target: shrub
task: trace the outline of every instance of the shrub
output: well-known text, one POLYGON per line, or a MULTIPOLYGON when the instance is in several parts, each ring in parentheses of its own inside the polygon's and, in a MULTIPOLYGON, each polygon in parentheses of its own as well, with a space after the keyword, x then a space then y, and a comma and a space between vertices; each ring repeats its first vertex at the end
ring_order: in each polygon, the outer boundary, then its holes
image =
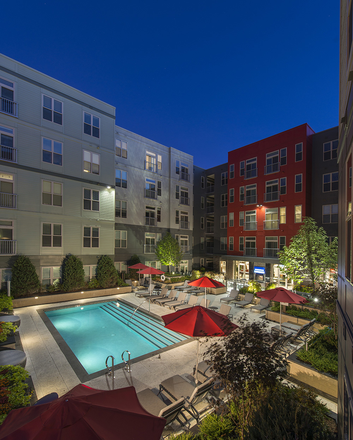
POLYGON ((117 285, 120 278, 115 267, 114 266, 114 262, 108 255, 104 255, 99 258, 97 266, 97 280, 101 288, 106 288, 113 287, 117 285))
POLYGON ((261 285, 259 282, 252 280, 250 282, 249 280, 248 291, 248 292, 252 293, 256 293, 261 291, 262 290, 261 285))
POLYGON ((0 342, 4 342, 7 340, 8 336, 12 334, 17 328, 17 326, 9 322, 0 322, 0 342))
POLYGON ((6 295, 8 294, 0 294, 0 311, 12 311, 13 309, 13 301, 12 303, 13 298, 8 296, 6 295))
POLYGON ((312 294, 314 290, 311 286, 307 286, 302 284, 298 284, 294 286, 293 290, 300 292, 312 294))
POLYGON ((276 288, 276 284, 274 283, 268 283, 265 289, 266 290, 270 290, 276 288))
POLYGON ((96 278, 92 278, 89 282, 87 287, 89 288, 87 289, 99 289, 100 286, 98 280, 96 278))
POLYGON ((201 423, 199 427, 200 435, 200 440, 203 439, 211 440, 228 439, 234 438, 233 436, 235 429, 234 423, 228 414, 224 416, 213 413, 204 418, 201 423))
POLYGON ((62 290, 66 292, 73 291, 80 289, 84 284, 84 273, 83 264, 81 260, 77 257, 73 255, 69 254, 65 258, 63 262, 62 269, 62 290))
POLYGON ((241 294, 246 294, 248 292, 248 288, 249 287, 245 286, 241 288, 240 287, 239 292, 241 294))
POLYGON ((14 297, 19 297, 29 295, 36 292, 40 291, 40 284, 39 279, 34 266, 30 259, 26 256, 20 255, 22 256, 18 256, 15 262, 12 267, 11 291, 14 297))

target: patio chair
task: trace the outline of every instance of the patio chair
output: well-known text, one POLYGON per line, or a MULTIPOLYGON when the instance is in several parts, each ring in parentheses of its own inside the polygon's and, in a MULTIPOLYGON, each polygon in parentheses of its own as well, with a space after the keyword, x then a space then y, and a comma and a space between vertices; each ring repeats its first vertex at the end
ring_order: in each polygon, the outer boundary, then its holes
POLYGON ((175 308, 175 306, 181 305, 185 303, 186 301, 187 292, 180 292, 179 296, 178 296, 177 300, 169 302, 168 301, 165 305, 169 307, 170 308, 175 308))
POLYGON ((220 301, 221 302, 229 303, 232 302, 236 300, 239 294, 238 290, 232 289, 230 293, 227 297, 221 298, 220 301))
POLYGON ((221 304, 219 311, 220 314, 224 315, 230 319, 233 319, 233 314, 229 313, 232 307, 226 304, 221 304))
POLYGON ((293 334, 289 333, 287 335, 280 337, 274 342, 272 343, 271 348, 275 350, 276 352, 281 354, 285 356, 285 357, 293 352, 296 348, 290 342, 292 335, 293 334))
POLYGON ((188 302, 180 305, 175 306, 174 309, 177 310, 181 310, 187 308, 192 307, 197 304, 198 298, 199 297, 192 295, 190 295, 188 302))
POLYGON ((208 308, 210 304, 210 300, 209 299, 205 300, 204 296, 201 300, 200 305, 201 306, 205 308, 208 308))
POLYGON ((189 290, 194 288, 193 286, 189 286, 189 281, 187 280, 185 280, 183 285, 181 286, 177 286, 176 289, 179 290, 189 290))
POLYGON ((262 297, 259 304, 252 307, 251 309, 252 311, 254 310, 261 311, 268 307, 270 303, 270 300, 263 298, 262 297))
POLYGON ((136 292, 136 296, 141 297, 139 298, 146 297, 150 296, 150 291, 152 296, 154 290, 155 284, 151 284, 151 286, 148 286, 148 290, 146 291, 138 291, 136 292))
POLYGON ((172 289, 169 294, 169 295, 164 298, 156 299, 156 304, 163 305, 169 302, 176 300, 177 291, 173 289, 172 289))
POLYGON ((211 377, 215 376, 212 369, 212 365, 208 364, 206 361, 202 361, 198 363, 197 373, 197 377, 196 374, 196 365, 194 366, 193 373, 193 377, 198 379, 201 382, 203 382, 211 377))
POLYGON ((157 299, 161 299, 166 298, 168 292, 168 288, 167 287, 163 287, 159 295, 155 295, 151 296, 151 297, 150 301, 152 302, 156 302, 157 299))
POLYGON ((245 295, 244 300, 240 301, 235 301, 235 305, 237 306, 244 307, 247 305, 251 304, 254 298, 254 294, 247 292, 245 295))
POLYGON ((169 405, 165 403, 150 389, 146 389, 136 394, 140 403, 143 408, 150 413, 156 416, 166 418, 166 426, 170 425, 175 419, 184 427, 184 423, 179 418, 180 414, 187 421, 186 417, 182 414, 182 410, 185 409, 185 399, 181 398, 174 402, 169 405))

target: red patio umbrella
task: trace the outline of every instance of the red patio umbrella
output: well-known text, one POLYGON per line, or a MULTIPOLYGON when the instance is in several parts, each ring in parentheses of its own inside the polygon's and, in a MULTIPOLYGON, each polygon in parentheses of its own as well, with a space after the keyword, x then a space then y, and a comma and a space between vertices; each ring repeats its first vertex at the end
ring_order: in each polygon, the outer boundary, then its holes
MULTIPOLYGON (((139 274, 146 274, 153 275, 160 274, 164 274, 164 272, 160 270, 150 267, 147 266, 146 268, 138 271, 139 274)), ((150 278, 150 282, 149 291, 151 297, 151 276, 150 278)), ((149 311, 150 309, 150 301, 149 303, 149 311)))
POLYGON ((282 287, 278 287, 276 288, 256 293, 258 297, 278 302, 280 302, 280 332, 281 330, 281 324, 282 320, 281 313, 281 309, 282 303, 302 304, 308 302, 305 298, 301 296, 282 287))
POLYGON ((199 337, 208 336, 227 336, 238 327, 237 325, 232 323, 227 317, 217 312, 205 308, 201 306, 195 306, 189 308, 177 311, 174 313, 162 316, 166 328, 189 336, 198 337, 197 352, 196 375, 196 382, 197 380, 197 376, 199 352, 199 337))
POLYGON ((197 287, 205 287, 205 306, 206 304, 206 291, 207 287, 215 287, 213 288, 220 287, 225 287, 223 284, 217 281, 206 276, 204 276, 196 280, 192 281, 189 282, 189 285, 197 287))
POLYGON ((131 266, 129 266, 129 269, 141 270, 142 269, 148 268, 148 266, 142 263, 137 263, 131 266))
POLYGON ((85 440, 123 440, 142 439, 159 440, 165 425, 165 420, 148 413, 140 404, 134 387, 130 387, 106 391, 90 388, 80 384, 58 399, 51 402, 23 408, 11 411, 5 420, 0 431, 0 439, 13 440, 25 439, 30 440, 76 440, 81 438, 85 440))

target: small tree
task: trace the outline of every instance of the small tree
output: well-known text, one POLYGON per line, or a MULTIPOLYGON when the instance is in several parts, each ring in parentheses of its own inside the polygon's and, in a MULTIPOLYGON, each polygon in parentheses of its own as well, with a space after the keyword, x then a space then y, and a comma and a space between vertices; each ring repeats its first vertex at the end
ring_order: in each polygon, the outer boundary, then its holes
POLYGON ((37 274, 34 266, 29 257, 23 255, 19 255, 16 260, 12 267, 11 293, 14 297, 18 297, 27 295, 38 292, 40 288, 39 278, 37 274))
POLYGON ((113 260, 107 255, 104 255, 99 258, 97 266, 97 280, 101 288, 105 288, 112 287, 116 286, 119 282, 120 278, 114 266, 113 260))
POLYGON ((181 260, 183 255, 178 242, 175 238, 174 239, 168 231, 167 234, 163 238, 157 245, 155 252, 158 261, 160 261, 162 265, 167 266, 176 266, 181 260))
POLYGON ((137 257, 139 256, 135 254, 133 255, 132 255, 128 263, 128 266, 132 266, 141 262, 139 257, 137 257))
POLYGON ((81 288, 84 284, 84 273, 83 264, 81 260, 77 257, 73 255, 69 254, 65 257, 62 266, 62 290, 66 292, 76 290, 81 288))
POLYGON ((314 290, 319 283, 323 281, 325 274, 331 269, 337 270, 338 255, 337 251, 338 247, 336 238, 331 244, 328 244, 328 238, 326 232, 322 227, 318 227, 314 219, 306 217, 303 224, 296 235, 292 237, 290 245, 279 252, 279 261, 284 267, 283 272, 297 284, 307 278, 310 279, 312 286, 314 290))

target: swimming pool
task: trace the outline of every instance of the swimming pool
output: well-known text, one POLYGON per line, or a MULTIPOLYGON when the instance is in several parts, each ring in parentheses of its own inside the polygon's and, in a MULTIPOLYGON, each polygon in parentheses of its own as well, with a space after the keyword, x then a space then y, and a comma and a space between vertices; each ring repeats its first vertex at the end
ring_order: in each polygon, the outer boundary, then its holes
POLYGON ((131 354, 131 359, 135 359, 145 355, 161 350, 189 339, 184 336, 164 328, 163 322, 139 309, 135 312, 135 308, 123 301, 112 301, 108 302, 85 305, 77 305, 73 307, 43 311, 88 374, 104 370, 106 358, 111 355, 115 358, 115 364, 120 364, 122 353, 127 349, 131 354))

